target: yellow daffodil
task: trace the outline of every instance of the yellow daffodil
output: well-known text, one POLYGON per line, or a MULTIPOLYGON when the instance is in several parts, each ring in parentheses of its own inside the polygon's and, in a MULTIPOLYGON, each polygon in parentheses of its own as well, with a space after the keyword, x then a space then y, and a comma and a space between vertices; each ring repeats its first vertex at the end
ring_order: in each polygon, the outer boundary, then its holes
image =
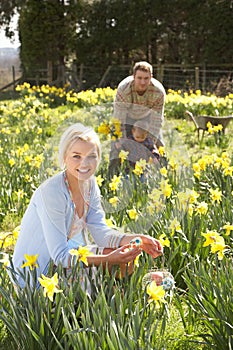
POLYGON ((221 200, 222 195, 222 191, 217 188, 218 189, 209 189, 210 195, 211 193, 211 198, 213 202, 217 202, 219 204, 222 199, 221 200))
POLYGON ((142 159, 140 159, 140 160, 136 162, 134 170, 133 169, 134 174, 136 174, 138 176, 142 175, 144 172, 146 168, 146 160, 142 159))
POLYGON ((119 201, 118 197, 114 196, 114 197, 109 198, 109 203, 114 207, 116 207, 118 202, 119 202, 119 201))
POLYGON ((161 303, 165 303, 166 302, 164 298, 165 296, 165 291, 162 286, 157 286, 155 281, 152 281, 147 287, 147 294, 149 295, 150 299, 149 301, 155 301, 156 305, 156 307, 159 307, 161 303))
POLYGON ((36 263, 38 256, 38 254, 34 255, 32 255, 24 254, 24 256, 26 260, 26 261, 21 267, 21 268, 28 267, 31 269, 29 270, 33 270, 33 269, 38 267, 38 264, 36 263))
POLYGON ((15 164, 15 161, 12 157, 10 160, 9 158, 9 164, 12 168, 15 164))
POLYGON ((204 237, 205 237, 206 241, 204 242, 203 247, 206 247, 221 240, 221 236, 214 230, 210 231, 208 231, 205 233, 200 234, 204 237))
POLYGON ((121 163, 122 165, 127 158, 129 153, 128 151, 121 150, 119 153, 119 157, 121 161, 121 163))
POLYGON ((177 170, 178 166, 178 165, 174 159, 170 159, 169 161, 169 165, 172 171, 173 169, 173 171, 177 170))
POLYGON ((102 185, 102 182, 105 180, 100 176, 102 175, 98 175, 97 177, 96 175, 96 180, 99 187, 103 186, 102 185))
POLYGON ((102 134, 107 135, 110 133, 110 129, 109 125, 105 123, 101 123, 98 128, 98 133, 102 134))
POLYGON ((163 233, 163 234, 160 235, 158 239, 160 243, 161 243, 163 247, 170 247, 170 241, 167 236, 163 233))
POLYGON ((158 150, 160 155, 163 157, 165 154, 165 148, 162 146, 160 146, 158 150))
POLYGON ((213 254, 217 253, 218 255, 218 259, 221 260, 223 259, 225 250, 226 250, 226 247, 225 243, 224 238, 220 236, 219 240, 211 244, 211 251, 213 254))
POLYGON ((169 227, 171 230, 171 235, 174 235, 175 232, 179 232, 181 233, 182 231, 180 223, 176 217, 171 221, 171 223, 169 227))
POLYGON ((138 214, 136 210, 134 209, 129 209, 131 210, 127 210, 127 212, 131 220, 133 220, 137 221, 138 217, 138 214))
POLYGON ((52 302, 55 293, 60 293, 64 291, 62 290, 57 288, 58 282, 58 276, 57 271, 52 278, 47 277, 42 274, 42 278, 39 277, 38 279, 40 283, 44 289, 44 294, 45 298, 47 295, 48 297, 52 302))
POLYGON ((170 183, 169 185, 169 180, 162 180, 160 183, 160 188, 163 194, 166 198, 169 198, 171 196, 172 192, 172 187, 170 183))
POLYGON ((233 175, 233 166, 228 166, 230 167, 226 167, 223 172, 224 176, 228 176, 232 177, 233 175))
POLYGON ((115 228, 115 225, 112 218, 107 219, 105 218, 106 223, 108 226, 113 228, 114 226, 115 228))
POLYGON ((88 265, 87 257, 94 254, 91 252, 90 251, 86 246, 85 246, 81 246, 77 249, 72 249, 68 252, 72 255, 75 256, 77 256, 78 260, 83 262, 87 267, 88 265))
POLYGON ((191 204, 196 203, 197 200, 200 195, 194 190, 191 190, 189 196, 189 203, 191 204))
POLYGON ((112 191, 115 193, 119 187, 119 186, 121 182, 121 176, 118 176, 114 175, 111 182, 109 183, 109 187, 111 190, 112 191))
POLYGON ((196 206, 195 210, 198 214, 203 215, 205 215, 206 214, 208 210, 208 206, 207 203, 206 203, 202 201, 203 202, 201 202, 196 206))
POLYGON ((225 235, 228 236, 229 236, 231 231, 233 231, 233 225, 231 225, 228 223, 223 226, 224 231, 225 229, 226 231, 225 235))
POLYGON ((168 176, 168 172, 166 168, 167 167, 163 167, 160 169, 160 173, 163 177, 167 177, 168 176))

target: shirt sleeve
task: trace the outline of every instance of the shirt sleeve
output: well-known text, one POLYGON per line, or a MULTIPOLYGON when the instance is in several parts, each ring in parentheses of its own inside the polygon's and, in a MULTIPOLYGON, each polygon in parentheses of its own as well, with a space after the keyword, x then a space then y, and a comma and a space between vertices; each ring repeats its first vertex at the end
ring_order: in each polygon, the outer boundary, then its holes
POLYGON ((89 208, 87 216, 87 227, 93 238, 96 244, 101 247, 111 248, 115 248, 119 247, 122 239, 125 235, 116 230, 110 228, 106 223, 105 218, 105 214, 101 204, 101 200, 100 191, 98 185, 93 177, 90 200, 89 208))
POLYGON ((125 127, 127 115, 130 108, 132 104, 132 99, 131 95, 130 82, 131 77, 127 77, 119 84, 117 90, 116 95, 114 101, 114 117, 120 121, 121 122, 121 126, 122 136, 126 138, 126 131, 125 127))
POLYGON ((69 253, 69 248, 67 243, 67 239, 69 227, 67 227, 67 215, 69 215, 66 210, 72 211, 72 208, 67 208, 68 201, 65 194, 61 191, 56 191, 56 194, 50 187, 41 189, 40 194, 40 199, 41 203, 37 207, 37 212, 41 222, 43 230, 44 238, 49 254, 55 265, 61 263, 64 268, 69 267, 71 255, 69 253))

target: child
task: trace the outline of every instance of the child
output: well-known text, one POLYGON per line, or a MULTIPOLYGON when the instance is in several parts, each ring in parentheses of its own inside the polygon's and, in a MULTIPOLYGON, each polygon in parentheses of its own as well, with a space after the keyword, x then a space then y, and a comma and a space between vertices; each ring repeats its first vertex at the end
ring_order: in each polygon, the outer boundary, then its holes
POLYGON ((153 140, 149 135, 148 129, 148 125, 144 120, 140 120, 135 122, 131 130, 132 134, 133 135, 129 135, 127 139, 122 139, 118 142, 115 143, 115 147, 119 150, 117 151, 123 150, 129 152, 127 159, 129 162, 130 166, 134 168, 137 161, 144 158, 148 163, 151 159, 154 164, 159 164, 159 158, 160 158, 158 150, 153 140))

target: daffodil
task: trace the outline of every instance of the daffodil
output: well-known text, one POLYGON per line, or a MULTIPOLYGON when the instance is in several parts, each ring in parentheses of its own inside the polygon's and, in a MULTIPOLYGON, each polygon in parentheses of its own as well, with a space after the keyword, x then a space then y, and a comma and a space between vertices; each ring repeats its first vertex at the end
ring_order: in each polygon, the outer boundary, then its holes
POLYGON ((198 204, 197 205, 195 209, 196 212, 201 215, 205 215, 207 213, 208 209, 208 204, 203 201, 198 204))
POLYGON ((128 151, 121 150, 119 153, 119 157, 121 161, 121 163, 122 165, 127 158, 129 153, 128 151))
POLYGON ((105 180, 100 176, 102 175, 98 175, 97 177, 96 175, 96 180, 99 187, 103 186, 102 185, 102 182, 105 180))
POLYGON ((107 226, 112 227, 112 228, 116 226, 115 225, 112 218, 108 218, 110 219, 105 218, 105 219, 107 226))
POLYGON ((160 146, 158 150, 160 155, 163 157, 165 154, 165 148, 162 146, 160 146))
POLYGON ((116 196, 109 198, 109 203, 114 207, 116 207, 119 201, 118 197, 116 196))
POLYGON ((86 246, 85 246, 81 246, 77 249, 72 249, 68 252, 72 255, 75 256, 77 256, 79 261, 82 261, 87 267, 88 265, 87 257, 94 254, 91 252, 90 251, 86 246))
POLYGON ((175 232, 179 232, 181 233, 182 231, 181 226, 177 218, 175 217, 171 222, 170 226, 169 227, 171 230, 171 235, 174 235, 175 232))
POLYGON ((224 225, 223 228, 225 231, 226 229, 226 234, 225 232, 226 236, 229 236, 231 231, 233 231, 233 225, 231 225, 228 223, 224 225))
POLYGON ((167 177, 168 176, 168 172, 166 168, 167 167, 163 167, 160 169, 160 173, 163 177, 167 177))
POLYGON ((112 191, 115 193, 119 187, 119 186, 121 182, 121 176, 118 176, 114 175, 111 182, 109 183, 109 187, 111 190, 112 191))
POLYGON ((204 242, 203 247, 206 247, 221 240, 221 236, 214 230, 210 231, 208 231, 205 233, 200 234, 204 237, 205 237, 206 241, 204 242))
POLYGON ((133 169, 134 174, 136 174, 138 176, 142 175, 144 172, 146 168, 146 160, 142 159, 140 159, 140 160, 136 162, 134 170, 133 169))
POLYGON ((109 125, 105 123, 101 123, 98 128, 98 133, 105 134, 103 135, 108 135, 110 133, 110 129, 109 125))
POLYGON ((159 307, 161 303, 165 303, 166 302, 164 298, 165 296, 165 291, 162 286, 157 286, 156 282, 154 281, 152 281, 147 287, 147 294, 149 295, 150 299, 150 301, 155 301, 156 305, 156 307, 159 307))
POLYGON ((160 183, 160 188, 163 194, 166 198, 169 198, 170 197, 172 192, 172 187, 170 183, 169 185, 169 180, 162 180, 160 183))
POLYGON ((218 189, 209 189, 210 195, 211 193, 211 198, 213 202, 217 202, 219 204, 222 199, 221 200, 222 195, 222 191, 217 188, 218 189))
POLYGON ((189 203, 191 204, 196 203, 197 200, 200 195, 194 190, 191 190, 189 196, 189 203))
POLYGON ((32 255, 24 254, 24 256, 26 260, 26 261, 21 267, 21 268, 28 267, 31 269, 29 270, 33 270, 33 269, 38 267, 38 264, 36 263, 38 256, 38 254, 34 255, 32 255))
POLYGON ((163 247, 170 247, 170 241, 167 236, 163 233, 163 234, 160 235, 158 239, 160 243, 161 243, 163 247))
POLYGON ((220 260, 222 260, 224 256, 224 251, 225 253, 226 247, 225 242, 223 237, 219 237, 221 238, 216 242, 212 244, 211 245, 211 252, 214 253, 212 254, 217 253, 219 261, 220 260))
POLYGON ((48 297, 52 302, 55 293, 60 293, 64 291, 62 290, 57 288, 58 282, 58 276, 57 271, 52 278, 47 277, 42 274, 42 278, 39 277, 38 279, 40 283, 44 289, 44 294, 45 298, 47 295, 48 297))
POLYGON ((135 222, 138 218, 138 214, 136 210, 134 209, 129 209, 131 210, 127 210, 127 212, 131 220, 135 220, 135 222))

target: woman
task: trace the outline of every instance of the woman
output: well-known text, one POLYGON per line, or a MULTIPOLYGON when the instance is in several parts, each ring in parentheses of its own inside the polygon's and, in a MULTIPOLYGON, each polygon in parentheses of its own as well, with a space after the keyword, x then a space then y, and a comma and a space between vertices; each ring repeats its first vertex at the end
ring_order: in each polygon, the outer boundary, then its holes
POLYGON ((38 254, 36 274, 38 278, 42 274, 46 275, 51 261, 57 266, 60 262, 64 268, 70 268, 72 257, 69 250, 87 245, 94 254, 87 257, 88 266, 97 266, 101 265, 110 267, 114 265, 125 266, 139 255, 141 249, 148 253, 154 258, 162 254, 162 247, 159 241, 149 236, 123 234, 106 226, 104 211, 101 206, 99 189, 95 179, 94 174, 100 160, 101 154, 99 138, 92 128, 83 126, 79 123, 70 126, 61 137, 59 148, 59 163, 64 170, 44 182, 34 193, 22 220, 20 232, 13 255, 13 264, 19 285, 24 287, 24 280, 19 273, 25 260, 24 254, 32 256, 38 254), (130 239, 140 236, 142 241, 140 249, 138 247, 131 250, 127 249, 130 239))

